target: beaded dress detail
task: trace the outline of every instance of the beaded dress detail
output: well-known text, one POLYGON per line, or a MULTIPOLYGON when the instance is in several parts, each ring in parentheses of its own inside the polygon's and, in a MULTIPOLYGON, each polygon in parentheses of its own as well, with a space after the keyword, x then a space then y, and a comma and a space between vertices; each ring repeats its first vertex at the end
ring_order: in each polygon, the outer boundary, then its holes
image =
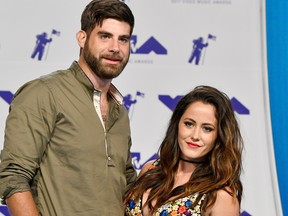
MULTIPOLYGON (((203 194, 196 206, 192 207, 193 203, 198 199, 199 194, 194 194, 183 198, 180 198, 174 201, 169 202, 157 209, 157 210, 153 216, 201 216, 201 204, 207 195, 203 194)), ((126 206, 125 213, 126 216, 143 216, 142 209, 142 197, 140 200, 136 201, 132 195, 126 206)), ((159 160, 156 160, 151 167, 152 169, 159 164, 159 160)))

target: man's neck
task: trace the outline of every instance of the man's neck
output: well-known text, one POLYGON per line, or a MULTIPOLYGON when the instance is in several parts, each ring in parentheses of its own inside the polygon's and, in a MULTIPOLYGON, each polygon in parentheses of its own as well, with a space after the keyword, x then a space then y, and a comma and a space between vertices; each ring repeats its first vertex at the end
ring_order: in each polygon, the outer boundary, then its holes
POLYGON ((89 79, 93 85, 94 87, 94 89, 99 90, 103 93, 102 94, 106 95, 110 87, 110 86, 112 79, 102 79, 97 76, 88 66, 82 59, 79 59, 78 63, 81 68, 86 75, 89 79))

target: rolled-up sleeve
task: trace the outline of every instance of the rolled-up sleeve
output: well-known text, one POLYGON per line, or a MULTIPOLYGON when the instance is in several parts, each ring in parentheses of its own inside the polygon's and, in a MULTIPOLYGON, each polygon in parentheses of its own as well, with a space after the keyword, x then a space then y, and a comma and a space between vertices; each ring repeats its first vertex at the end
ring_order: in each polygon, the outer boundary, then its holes
POLYGON ((41 80, 35 80, 24 85, 17 91, 11 104, 8 116, 6 122, 4 142, 4 146, 1 152, 0 177, 0 195, 3 203, 5 203, 5 199, 17 192, 30 191, 30 184, 38 168, 52 132, 54 123, 56 118, 54 113, 54 100, 49 90, 41 80))

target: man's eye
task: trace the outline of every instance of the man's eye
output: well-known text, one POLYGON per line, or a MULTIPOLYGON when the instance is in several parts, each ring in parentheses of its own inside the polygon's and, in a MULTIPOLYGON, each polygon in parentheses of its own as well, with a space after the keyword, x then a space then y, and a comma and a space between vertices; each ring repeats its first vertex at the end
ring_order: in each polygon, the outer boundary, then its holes
POLYGON ((110 37, 107 35, 101 35, 100 38, 103 39, 108 39, 110 37))
POLYGON ((129 43, 129 39, 125 38, 121 38, 123 39, 120 39, 120 42, 123 44, 129 43))

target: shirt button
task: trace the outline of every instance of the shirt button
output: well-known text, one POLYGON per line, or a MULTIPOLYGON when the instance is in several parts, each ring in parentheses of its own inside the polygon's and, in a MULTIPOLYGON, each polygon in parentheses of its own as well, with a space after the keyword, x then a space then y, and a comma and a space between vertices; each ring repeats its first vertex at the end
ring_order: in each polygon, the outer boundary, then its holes
POLYGON ((111 159, 111 157, 109 155, 108 158, 109 162, 111 159))

